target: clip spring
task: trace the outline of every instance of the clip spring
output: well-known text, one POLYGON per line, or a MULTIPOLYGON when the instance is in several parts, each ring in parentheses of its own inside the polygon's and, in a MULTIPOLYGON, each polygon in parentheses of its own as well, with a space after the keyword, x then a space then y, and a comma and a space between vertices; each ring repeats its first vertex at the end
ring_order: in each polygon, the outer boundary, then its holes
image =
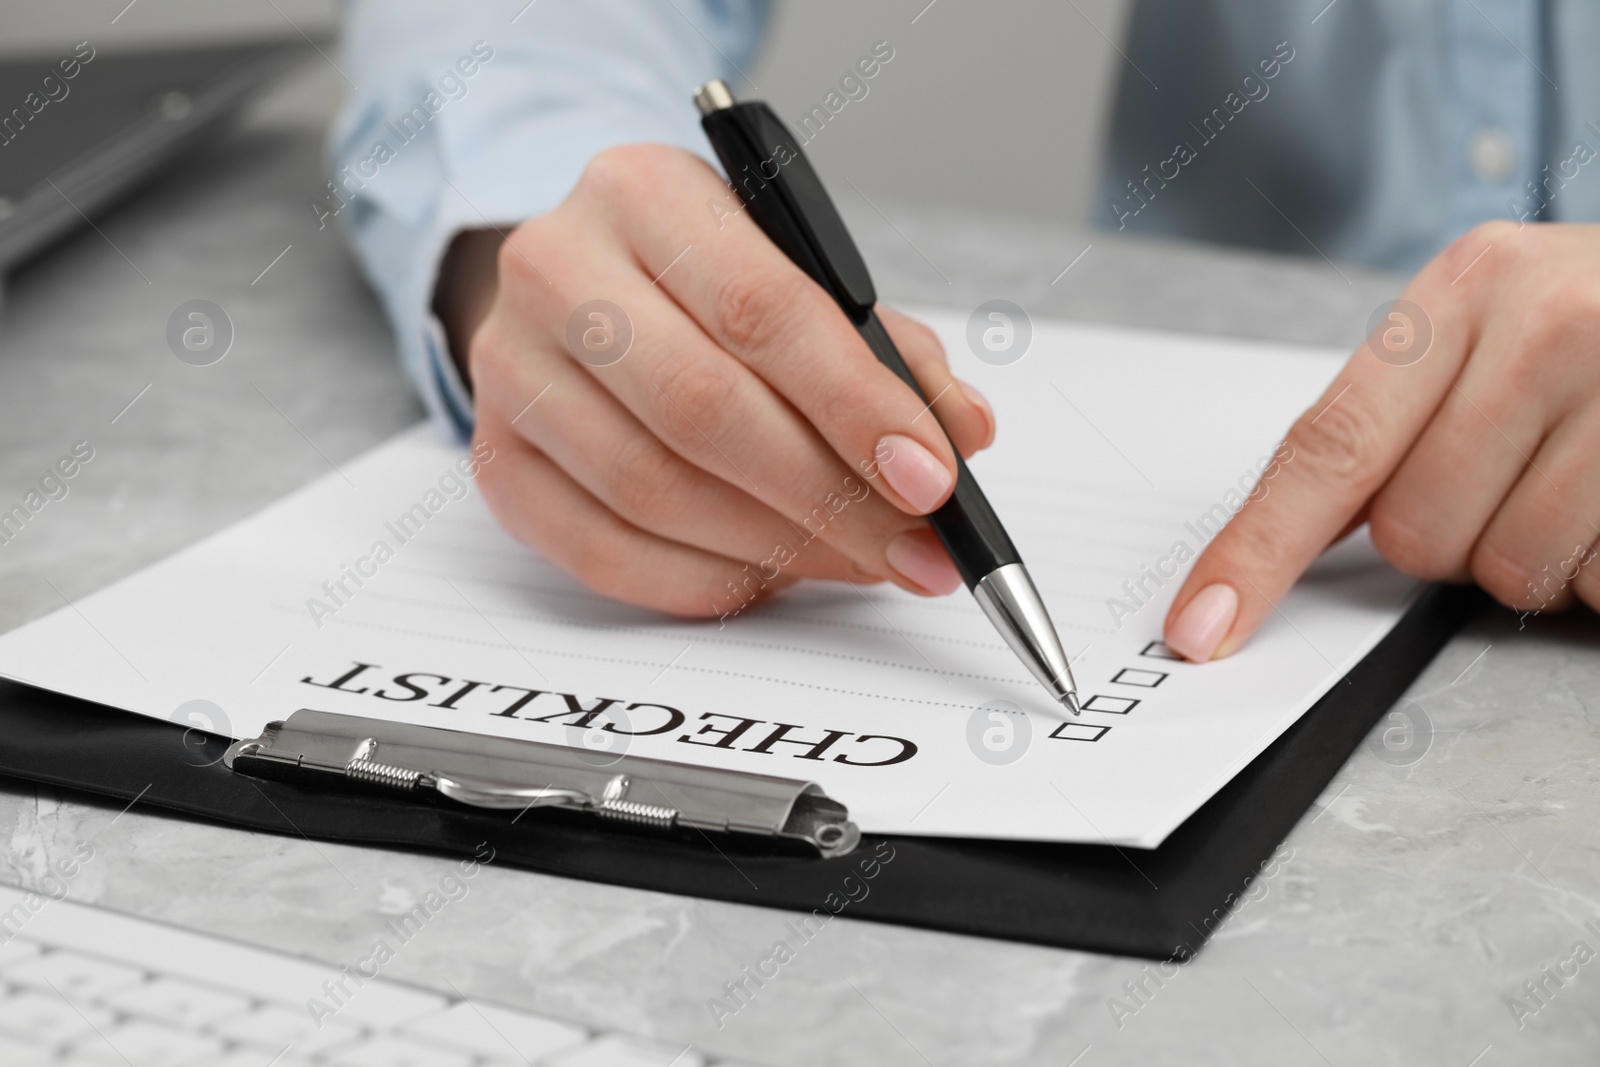
POLYGON ((670 827, 677 818, 678 812, 674 808, 623 799, 631 780, 625 775, 618 775, 607 782, 603 796, 595 809, 597 814, 620 821, 665 828, 670 827))
MULTIPOLYGON (((377 748, 376 740, 368 739, 360 748, 361 753, 347 762, 345 772, 353 780, 404 790, 433 787, 449 795, 461 791, 461 785, 437 775, 384 763, 368 758, 377 748)), ((673 825, 680 813, 673 807, 624 799, 631 782, 627 775, 617 775, 606 783, 604 794, 598 801, 589 797, 582 797, 583 806, 591 808, 596 814, 617 821, 666 829, 673 825)), ((507 800, 528 800, 528 806, 557 799, 540 790, 535 797, 522 790, 505 790, 504 795, 507 800)), ((482 786, 473 788, 473 792, 488 792, 482 786)), ((573 795, 564 793, 560 799, 571 800, 573 795)))
POLYGON ((624 800, 608 800, 602 802, 595 810, 599 815, 621 821, 653 826, 663 828, 670 827, 677 817, 677 810, 668 807, 624 800))
POLYGON ((428 777, 421 772, 381 763, 365 758, 358 757, 349 761, 346 767, 346 772, 351 778, 361 781, 403 789, 409 789, 431 784, 423 779, 428 777))
POLYGON ((535 807, 553 807, 643 829, 693 828, 701 833, 740 833, 805 844, 825 858, 850 852, 861 838, 846 809, 811 782, 628 756, 600 766, 568 747, 300 709, 286 720, 269 722, 259 737, 234 741, 223 760, 235 773, 311 781, 323 776, 413 795, 424 788, 461 805, 521 813, 535 807))

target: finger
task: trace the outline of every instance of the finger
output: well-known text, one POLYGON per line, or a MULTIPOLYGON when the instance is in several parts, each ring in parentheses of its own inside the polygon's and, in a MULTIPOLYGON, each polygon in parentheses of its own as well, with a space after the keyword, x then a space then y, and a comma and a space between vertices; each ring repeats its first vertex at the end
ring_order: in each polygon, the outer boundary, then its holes
POLYGON ((515 343, 516 327, 496 317, 487 324, 479 347, 501 350, 502 357, 478 356, 488 371, 479 394, 480 410, 491 404, 501 420, 612 511, 633 526, 666 539, 755 565, 779 558, 788 576, 867 581, 878 580, 820 540, 801 541, 794 526, 762 503, 671 452, 601 386, 563 354, 515 343))
POLYGON ((1295 581, 1396 470, 1449 391, 1474 341, 1479 292, 1496 274, 1491 264, 1462 272, 1485 245, 1504 235, 1493 225, 1478 228, 1424 268, 1406 289, 1404 298, 1421 307, 1431 324, 1431 346, 1414 363, 1397 358, 1377 335, 1356 351, 1320 399, 1293 424, 1284 443, 1288 456, 1270 494, 1247 503, 1201 555, 1177 595, 1165 623, 1165 642, 1188 659, 1202 661, 1230 654, 1260 625, 1295 581))
POLYGON ((1522 475, 1554 417, 1536 398, 1546 393, 1508 387, 1508 376, 1522 355, 1523 340, 1509 332, 1517 327, 1491 327, 1479 340, 1457 381, 1450 385, 1430 423, 1371 504, 1371 531, 1374 544, 1395 567, 1408 574, 1431 580, 1466 580, 1475 545, 1522 475))
POLYGON ((949 496, 955 481, 954 448, 935 419, 921 418, 926 402, 877 359, 834 301, 764 235, 746 213, 719 219, 700 207, 706 197, 727 195, 725 188, 705 163, 683 156, 683 172, 670 190, 659 183, 630 191, 646 203, 621 223, 643 268, 719 347, 749 368, 799 412, 851 469, 870 469, 875 457, 888 455, 873 486, 903 512, 921 515, 936 509, 949 496))
POLYGON ((1571 585, 1572 592, 1592 610, 1600 611, 1600 567, 1595 566, 1596 559, 1600 554, 1600 534, 1591 542, 1587 552, 1578 559, 1579 570, 1571 585))
MULTIPOLYGON (((953 563, 931 587, 927 569, 914 576, 897 569, 888 545, 922 524, 870 490, 878 482, 876 466, 865 473, 849 469, 804 417, 752 371, 715 344, 629 260, 609 253, 598 241, 552 240, 568 252, 553 286, 519 286, 514 297, 531 321, 564 320, 568 312, 598 292, 622 308, 631 325, 633 340, 622 359, 601 367, 573 356, 573 366, 588 373, 672 452, 765 504, 798 528, 806 543, 820 538, 869 574, 921 595, 945 594, 961 586, 953 563)), ((507 270, 517 270, 514 258, 501 257, 507 270)), ((893 458, 900 453, 892 448, 878 457, 893 458)))
MULTIPOLYGON (((925 325, 879 303, 876 312, 930 403, 930 408, 959 452, 966 458, 993 443, 996 427, 995 416, 986 398, 974 387, 951 374, 944 348, 937 335, 925 325)), ((928 417, 923 413, 918 420, 928 417)))
POLYGON ((1600 593, 1596 575, 1586 570, 1593 557, 1590 547, 1600 534, 1600 405, 1593 404, 1561 422, 1538 450, 1471 553, 1471 576, 1501 603, 1520 611, 1562 610, 1590 589, 1600 593))
POLYGON ((1329 543, 1330 547, 1343 541, 1368 521, 1370 514, 1370 504, 1365 506, 1355 515, 1351 517, 1329 543))
POLYGON ((688 617, 718 617, 762 600, 795 580, 781 574, 772 579, 751 574, 746 564, 656 537, 621 520, 528 443, 491 420, 483 420, 476 431, 478 437, 491 443, 501 460, 483 467, 478 478, 491 509, 506 529, 595 592, 610 598, 671 614, 688 617))

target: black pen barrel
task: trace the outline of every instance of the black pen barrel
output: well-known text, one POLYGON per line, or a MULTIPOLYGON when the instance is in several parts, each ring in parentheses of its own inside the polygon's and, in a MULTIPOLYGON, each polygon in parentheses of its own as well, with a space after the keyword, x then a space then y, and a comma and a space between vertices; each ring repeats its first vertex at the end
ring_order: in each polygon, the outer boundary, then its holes
MULTIPOLYGON (((987 575, 1003 566, 1020 562, 1020 556, 995 512, 958 452, 956 452, 957 477, 954 491, 948 500, 928 516, 930 524, 944 544, 968 588, 972 588, 987 575)), ((864 321, 857 323, 858 330, 881 363, 888 367, 927 403, 928 399, 914 378, 875 312, 869 311, 864 321)))
MULTIPOLYGON (((874 311, 876 296, 868 271, 823 185, 782 122, 764 102, 713 104, 702 119, 703 126, 736 192, 758 226, 793 262, 834 298, 877 357, 928 404, 928 400, 874 311)), ((957 451, 957 479, 951 497, 928 517, 969 589, 998 568, 1020 562, 1017 551, 984 494, 957 451)))
MULTIPOLYGON (((932 412, 932 406, 875 312, 876 296, 871 277, 830 196, 784 123, 763 102, 738 103, 722 81, 703 84, 694 96, 703 116, 702 125, 744 207, 773 243, 835 300, 880 362, 896 374, 932 412)), ((958 475, 950 497, 927 518, 966 584, 992 623, 1049 693, 1075 715, 1080 712, 1070 665, 1044 604, 1000 521, 951 441, 958 475)), ((934 422, 949 436, 934 411, 934 422)))

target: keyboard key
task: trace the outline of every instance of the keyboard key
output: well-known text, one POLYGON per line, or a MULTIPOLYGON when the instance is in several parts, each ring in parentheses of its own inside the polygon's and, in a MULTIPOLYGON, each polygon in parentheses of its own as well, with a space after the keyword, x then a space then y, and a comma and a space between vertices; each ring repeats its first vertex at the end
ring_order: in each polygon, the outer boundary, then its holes
POLYGON ((24 990, 0 999, 0 1033, 13 1038, 36 1043, 54 1045, 83 1033, 92 1033, 94 1026, 109 1026, 113 1018, 109 1013, 89 1005, 78 1005, 78 1010, 52 991, 24 990))
POLYGON ((159 977, 151 981, 118 989, 101 999, 104 1005, 117 1011, 182 1027, 193 1027, 231 1015, 241 1015, 249 1011, 250 1003, 246 998, 167 977, 159 977))
POLYGON ((431 1044, 394 1037, 378 1037, 341 1051, 333 1057, 332 1063, 340 1067, 469 1067, 474 1058, 469 1050, 452 1051, 431 1044))
POLYGON ((166 1026, 142 1020, 133 1020, 114 1027, 102 1029, 100 1033, 79 1038, 68 1053, 68 1060, 82 1058, 135 1067, 171 1067, 203 1060, 207 1062, 220 1053, 223 1046, 215 1040, 166 1026))
POLYGON ((225 1017, 208 1028, 218 1036, 276 1053, 290 1045, 289 1055, 309 1057, 348 1045, 363 1036, 363 1029, 336 1018, 323 1018, 320 1029, 306 1010, 271 1006, 257 1009, 245 1015, 225 1017))
POLYGON ((78 1005, 96 999, 118 988, 136 983, 143 978, 140 970, 70 951, 57 951, 41 955, 6 970, 6 978, 14 983, 31 986, 49 993, 57 991, 78 1005))
MULTIPOLYGON (((394 1029, 422 1016, 442 1011, 450 1003, 447 997, 426 990, 388 981, 368 981, 363 985, 353 988, 353 994, 338 1013, 340 1020, 382 1031, 394 1029)), ((332 1007, 332 1001, 325 997, 325 1001, 332 1007)))
POLYGON ((47 938, 30 930, 26 938, 0 930, 0 1067, 353 1067, 637 1067, 705 1067, 705 1058, 690 1048, 611 1035, 598 1037, 581 1027, 501 1007, 455 1001, 430 991, 383 980, 368 980, 345 998, 326 992, 323 968, 248 946, 206 938, 65 901, 58 908, 84 915, 84 926, 47 938), (336 1015, 312 1016, 307 996, 338 1005, 336 1015))
POLYGON ((458 1002, 444 1012, 423 1019, 406 1028, 406 1033, 432 1039, 448 1045, 466 1047, 484 1056, 528 1060, 537 1060, 580 1043, 586 1037, 585 1032, 577 1027, 484 1004, 458 1002))
POLYGON ((686 1051, 683 1045, 674 1045, 615 1035, 606 1035, 591 1043, 550 1060, 551 1067, 670 1067, 704 1067, 705 1059, 692 1049, 686 1051))

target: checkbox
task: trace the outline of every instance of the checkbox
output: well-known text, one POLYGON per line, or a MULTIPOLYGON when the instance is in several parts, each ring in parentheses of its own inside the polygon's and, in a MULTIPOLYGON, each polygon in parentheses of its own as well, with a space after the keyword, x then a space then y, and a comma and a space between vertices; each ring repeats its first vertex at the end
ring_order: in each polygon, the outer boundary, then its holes
POLYGON ((1082 705, 1082 710, 1115 714, 1128 714, 1140 703, 1139 699, 1096 694, 1082 705))
POLYGON ((1075 723, 1062 723, 1048 736, 1052 738, 1088 742, 1096 742, 1109 731, 1112 727, 1075 723))
POLYGON ((1141 652, 1139 655, 1173 661, 1183 661, 1183 657, 1175 653, 1162 641, 1151 641, 1141 652))
POLYGON ((1124 668, 1112 679, 1112 683, 1119 684, 1152 688, 1157 686, 1168 677, 1167 673, 1150 670, 1124 668))

